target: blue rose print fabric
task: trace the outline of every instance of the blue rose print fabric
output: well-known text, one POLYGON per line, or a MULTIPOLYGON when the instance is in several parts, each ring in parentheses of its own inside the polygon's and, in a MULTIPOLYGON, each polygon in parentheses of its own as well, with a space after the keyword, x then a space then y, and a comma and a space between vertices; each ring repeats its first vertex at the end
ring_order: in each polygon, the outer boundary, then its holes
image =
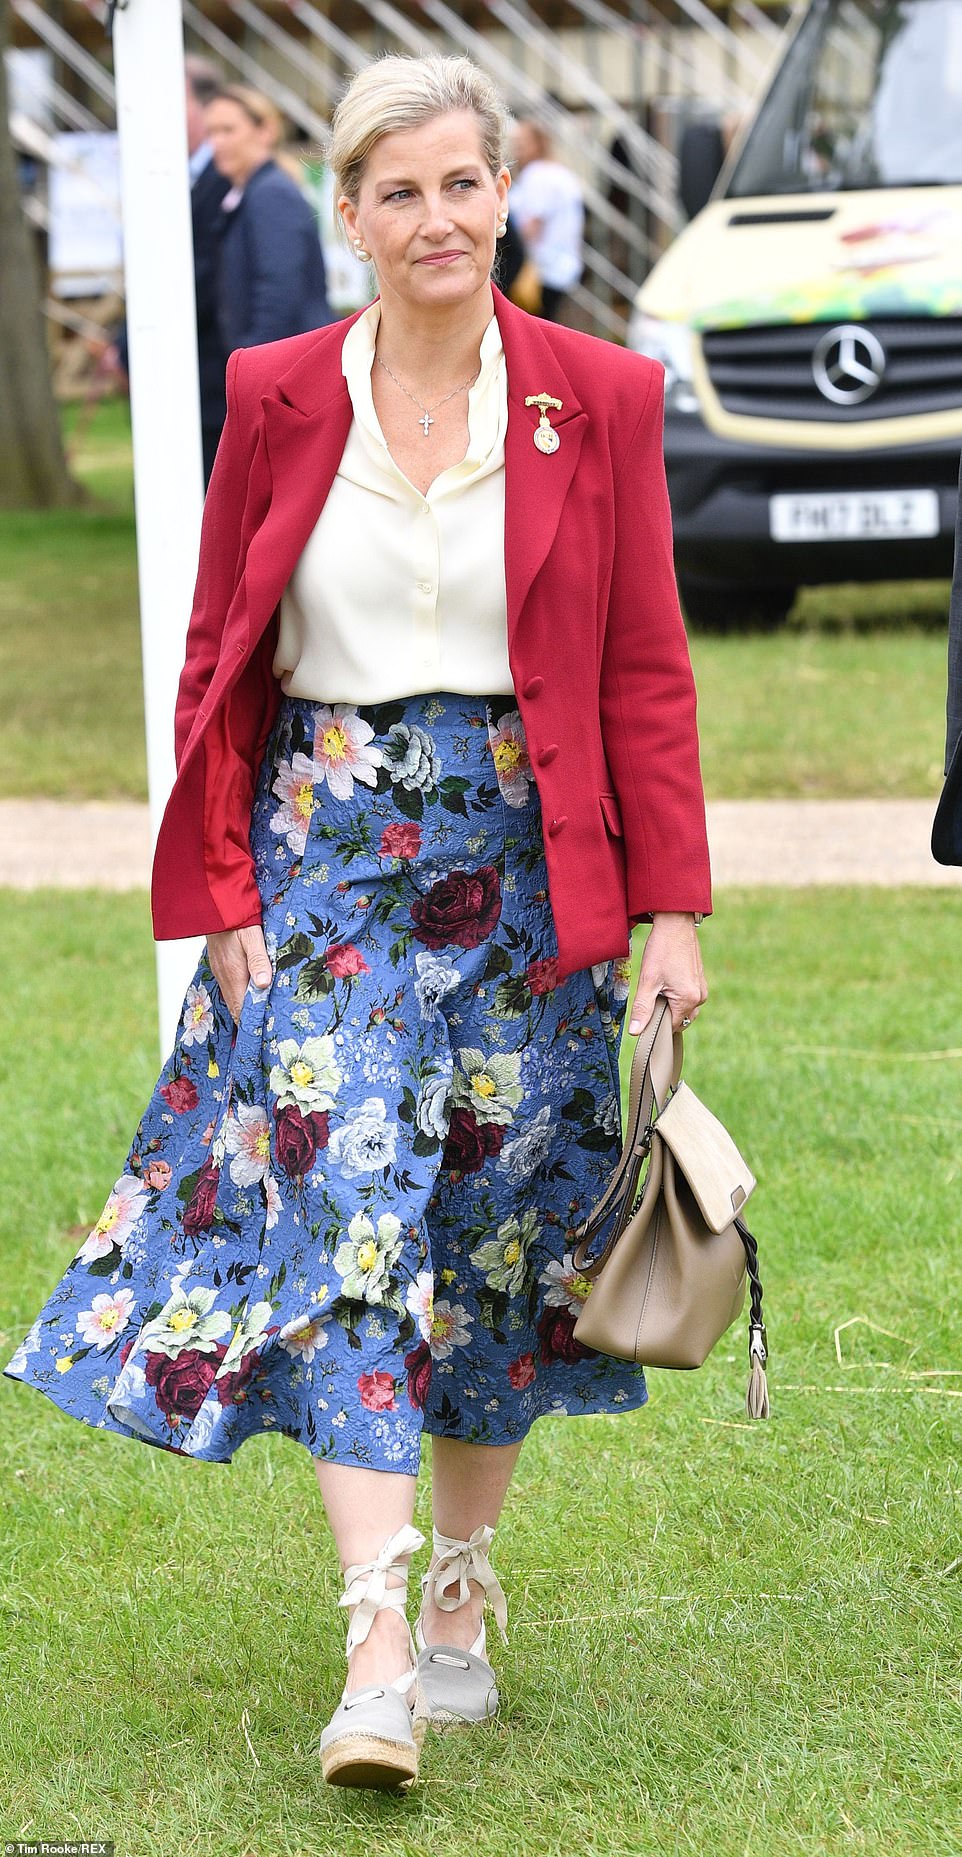
POLYGON ((315 1457, 414 1474, 423 1432, 493 1445, 521 1439, 536 1418, 632 1409, 648 1398, 643 1368, 581 1347, 572 1328, 587 1286, 572 1268, 573 1230, 599 1195, 621 1148, 617 1050, 628 991, 627 961, 612 961, 559 980, 538 800, 519 715, 511 700, 439 693, 363 709, 284 698, 259 777, 251 834, 274 977, 267 989, 249 986, 236 1030, 204 957, 187 993, 177 1038, 103 1213, 3 1371, 36 1387, 77 1420, 200 1459, 226 1462, 250 1435, 274 1429, 300 1440, 315 1457))

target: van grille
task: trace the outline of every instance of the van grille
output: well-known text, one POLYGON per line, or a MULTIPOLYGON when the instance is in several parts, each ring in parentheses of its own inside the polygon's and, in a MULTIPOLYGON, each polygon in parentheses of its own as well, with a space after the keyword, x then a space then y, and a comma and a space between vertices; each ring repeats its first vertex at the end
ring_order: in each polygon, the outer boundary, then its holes
POLYGON ((908 318, 844 324, 839 320, 817 324, 707 331, 703 336, 703 351, 712 385, 723 407, 731 413, 765 418, 839 423, 958 410, 962 405, 962 318, 908 318), (813 362, 818 342, 830 329, 846 326, 867 330, 880 343, 886 360, 881 383, 871 397, 855 405, 839 405, 824 397, 815 384, 813 362))

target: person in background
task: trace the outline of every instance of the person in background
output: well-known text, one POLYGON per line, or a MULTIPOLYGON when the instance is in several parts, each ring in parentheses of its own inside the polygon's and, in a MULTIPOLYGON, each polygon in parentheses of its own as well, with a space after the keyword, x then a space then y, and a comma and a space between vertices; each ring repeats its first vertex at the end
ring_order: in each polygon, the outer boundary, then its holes
MULTIPOLYGON (((231 183, 213 166, 211 145, 206 138, 205 107, 223 86, 222 74, 212 62, 191 54, 185 58, 185 92, 195 296, 204 483, 209 483, 219 438, 226 416, 225 380, 227 353, 222 341, 217 310, 217 277, 220 255, 221 203, 231 183)), ((100 372, 113 372, 126 393, 130 374, 126 318, 115 327, 112 338, 99 363, 100 372)))
POLYGON ((512 180, 510 216, 517 226, 541 279, 541 316, 558 322, 566 295, 581 277, 583 266, 584 207, 580 183, 568 167, 553 156, 550 138, 544 128, 532 119, 522 117, 514 126, 515 171, 512 180))
POLYGON ((215 65, 192 54, 185 59, 187 127, 191 197, 191 216, 196 306, 204 479, 205 489, 212 473, 214 458, 226 415, 225 380, 227 353, 221 338, 217 309, 217 280, 220 252, 221 205, 230 184, 213 163, 211 146, 206 134, 205 109, 224 81, 215 65))
POLYGON ((932 853, 937 862, 949 866, 962 865, 962 464, 960 464, 959 494, 957 503, 954 566, 948 618, 948 648, 945 750, 944 761, 945 779, 933 823, 931 842, 932 853))
POLYGON ((269 99, 248 86, 234 85, 221 88, 206 109, 206 128, 216 167, 229 184, 221 206, 222 236, 218 286, 218 314, 221 339, 227 353, 319 328, 332 320, 327 298, 324 262, 314 214, 302 191, 271 155, 280 137, 281 119, 269 99))

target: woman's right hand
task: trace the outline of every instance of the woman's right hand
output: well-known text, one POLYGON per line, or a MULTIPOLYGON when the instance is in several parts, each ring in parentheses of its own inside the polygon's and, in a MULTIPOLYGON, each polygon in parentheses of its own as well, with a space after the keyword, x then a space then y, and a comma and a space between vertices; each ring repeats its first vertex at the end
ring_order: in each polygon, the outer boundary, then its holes
POLYGON ((238 1022, 249 979, 258 987, 268 987, 273 976, 262 927, 256 925, 212 933, 207 936, 207 951, 209 964, 233 1019, 238 1022))

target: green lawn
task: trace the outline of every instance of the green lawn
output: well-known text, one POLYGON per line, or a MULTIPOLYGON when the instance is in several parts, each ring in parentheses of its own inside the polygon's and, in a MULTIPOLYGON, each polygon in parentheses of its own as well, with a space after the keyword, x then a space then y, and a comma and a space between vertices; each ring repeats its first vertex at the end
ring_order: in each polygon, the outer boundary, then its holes
MULTIPOLYGON (((915 584, 814 589, 800 595, 789 629, 773 636, 693 637, 692 648, 700 692, 700 723, 707 788, 711 797, 840 796, 932 796, 938 792, 942 766, 947 586, 915 584)), ((146 791, 137 589, 126 405, 101 403, 78 439, 74 468, 95 497, 88 510, 53 516, 0 514, 0 678, 6 701, 0 739, 0 796, 35 795, 69 798, 143 797, 146 791)))
MULTIPOLYGON (((962 902, 948 892, 816 894, 726 893, 702 934, 712 999, 689 1039, 688 1078, 731 1127, 760 1177, 751 1219, 760 1243, 772 1353, 773 1419, 751 1426, 742 1409, 746 1376, 744 1320, 697 1375, 653 1374, 650 1406, 639 1414, 536 1425, 528 1441, 498 1539, 511 1616, 507 1648, 491 1629, 505 1705, 499 1726, 428 1742, 419 1790, 405 1802, 325 1791, 313 1749, 343 1679, 335 1561, 307 1453, 277 1435, 249 1442, 225 1473, 79 1427, 33 1389, 0 1380, 2 1450, 0 1791, 4 1834, 112 1836, 119 1856, 502 1857, 957 1857, 962 1845, 962 1489, 962 1282, 958 1208, 962 1075, 956 979, 962 902)), ((18 1056, 0 1080, 6 1187, 0 1196, 5 1361, 102 1207, 156 1072, 148 911, 143 897, 0 897, 7 983, 0 993, 0 1045, 18 1056)))

